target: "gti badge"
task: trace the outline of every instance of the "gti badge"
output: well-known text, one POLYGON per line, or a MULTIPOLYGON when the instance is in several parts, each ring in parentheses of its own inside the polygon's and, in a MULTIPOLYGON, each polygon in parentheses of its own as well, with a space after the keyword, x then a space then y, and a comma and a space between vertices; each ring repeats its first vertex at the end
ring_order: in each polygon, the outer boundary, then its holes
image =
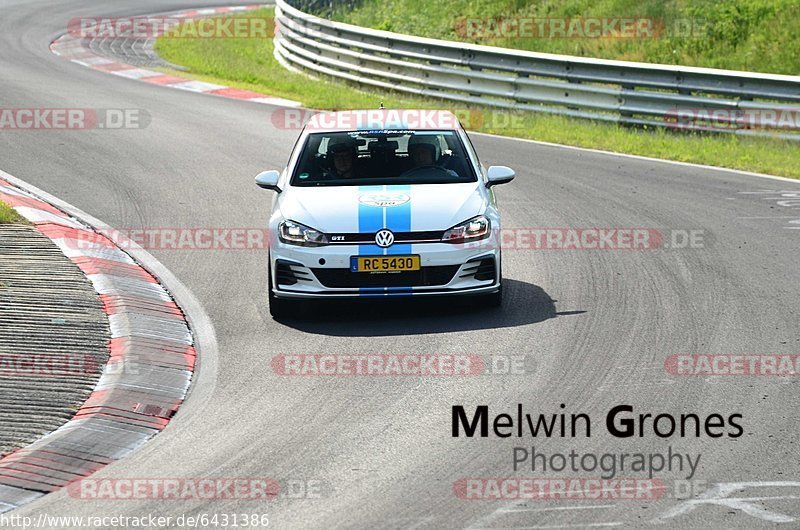
POLYGON ((377 232, 375 237, 375 241, 378 246, 382 248, 386 248, 390 246, 394 243, 394 235, 389 229, 384 229, 377 232))

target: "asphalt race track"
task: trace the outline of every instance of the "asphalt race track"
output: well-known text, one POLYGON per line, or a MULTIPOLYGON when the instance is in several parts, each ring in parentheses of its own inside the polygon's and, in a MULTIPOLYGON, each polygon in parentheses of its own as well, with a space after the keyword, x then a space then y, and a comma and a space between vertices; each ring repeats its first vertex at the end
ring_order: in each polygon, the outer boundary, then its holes
MULTIPOLYGON (((472 138, 485 165, 502 164, 517 169, 516 181, 497 190, 506 227, 606 227, 704 231, 702 248, 667 248, 634 251, 508 250, 504 253, 505 302, 501 310, 486 310, 465 304, 322 305, 304 321, 275 322, 269 315, 266 297, 266 251, 151 250, 152 254, 194 293, 211 319, 218 342, 217 358, 202 359, 189 397, 167 429, 129 457, 101 470, 95 477, 272 477, 286 484, 321 484, 319 495, 287 495, 266 504, 241 500, 187 501, 84 501, 60 491, 13 512, 24 515, 170 515, 212 513, 267 513, 275 528, 323 527, 388 528, 531 527, 596 524, 754 527, 783 522, 791 528, 800 520, 800 460, 797 455, 799 393, 796 377, 675 377, 664 371, 664 359, 673 354, 800 354, 799 201, 781 203, 781 193, 800 193, 800 183, 478 135, 472 138), (658 501, 534 502, 510 512, 511 502, 460 499, 452 487, 461 478, 513 476, 512 448, 533 446, 540 452, 653 453, 676 451, 702 455, 695 479, 713 483, 746 483, 736 497, 776 497, 750 503, 764 510, 705 503, 688 508, 670 492, 658 501), (286 377, 272 372, 271 359, 278 354, 469 354, 528 357, 526 374, 470 377, 286 377), (452 438, 450 407, 488 405, 492 414, 515 411, 518 402, 530 413, 584 412, 593 419, 592 438, 452 438), (602 429, 606 412, 617 404, 631 404, 637 413, 742 414, 743 437, 613 438, 602 429)), ((257 171, 284 166, 298 132, 273 128, 270 107, 168 89, 113 76, 61 60, 47 49, 72 17, 147 14, 226 2, 0 0, 0 106, 11 108, 134 108, 147 110, 153 121, 143 130, 0 131, 0 169, 45 190, 116 228, 257 228, 266 226, 270 194, 257 189, 252 180, 257 171)), ((668 485, 687 473, 659 474, 668 485)))

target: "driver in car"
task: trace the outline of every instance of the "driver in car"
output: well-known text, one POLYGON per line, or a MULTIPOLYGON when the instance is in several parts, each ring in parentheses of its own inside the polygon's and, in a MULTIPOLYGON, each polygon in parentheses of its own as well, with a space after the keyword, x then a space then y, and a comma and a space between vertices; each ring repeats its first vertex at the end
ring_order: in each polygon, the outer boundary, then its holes
POLYGON ((331 165, 329 170, 325 172, 324 178, 329 179, 348 179, 356 177, 355 167, 357 155, 357 151, 355 145, 351 142, 344 140, 334 141, 328 146, 327 155, 331 165))
POLYGON ((408 142, 408 149, 409 157, 412 163, 412 170, 417 168, 428 167, 437 167, 455 177, 459 176, 456 172, 438 165, 440 158, 441 148, 437 138, 429 136, 423 136, 413 135, 408 142))

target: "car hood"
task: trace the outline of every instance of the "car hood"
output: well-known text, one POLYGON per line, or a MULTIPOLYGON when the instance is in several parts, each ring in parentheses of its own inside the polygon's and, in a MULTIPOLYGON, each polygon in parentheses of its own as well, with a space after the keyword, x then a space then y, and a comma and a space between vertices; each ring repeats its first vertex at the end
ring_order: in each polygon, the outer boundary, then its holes
POLYGON ((373 232, 385 227, 394 231, 417 231, 444 230, 484 212, 488 204, 485 196, 481 191, 479 182, 450 184, 429 184, 378 186, 350 186, 290 187, 279 195, 278 207, 284 218, 302 223, 327 233, 373 232))

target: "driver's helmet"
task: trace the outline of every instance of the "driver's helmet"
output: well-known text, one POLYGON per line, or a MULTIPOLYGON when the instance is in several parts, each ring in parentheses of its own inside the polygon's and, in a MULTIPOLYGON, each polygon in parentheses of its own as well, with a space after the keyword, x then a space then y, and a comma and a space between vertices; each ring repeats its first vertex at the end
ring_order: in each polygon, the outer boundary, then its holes
POLYGON ((438 162, 441 154, 441 147, 438 140, 438 137, 434 136, 418 135, 414 135, 409 138, 408 145, 409 154, 412 149, 421 148, 425 148, 431 150, 432 152, 434 163, 438 162))

